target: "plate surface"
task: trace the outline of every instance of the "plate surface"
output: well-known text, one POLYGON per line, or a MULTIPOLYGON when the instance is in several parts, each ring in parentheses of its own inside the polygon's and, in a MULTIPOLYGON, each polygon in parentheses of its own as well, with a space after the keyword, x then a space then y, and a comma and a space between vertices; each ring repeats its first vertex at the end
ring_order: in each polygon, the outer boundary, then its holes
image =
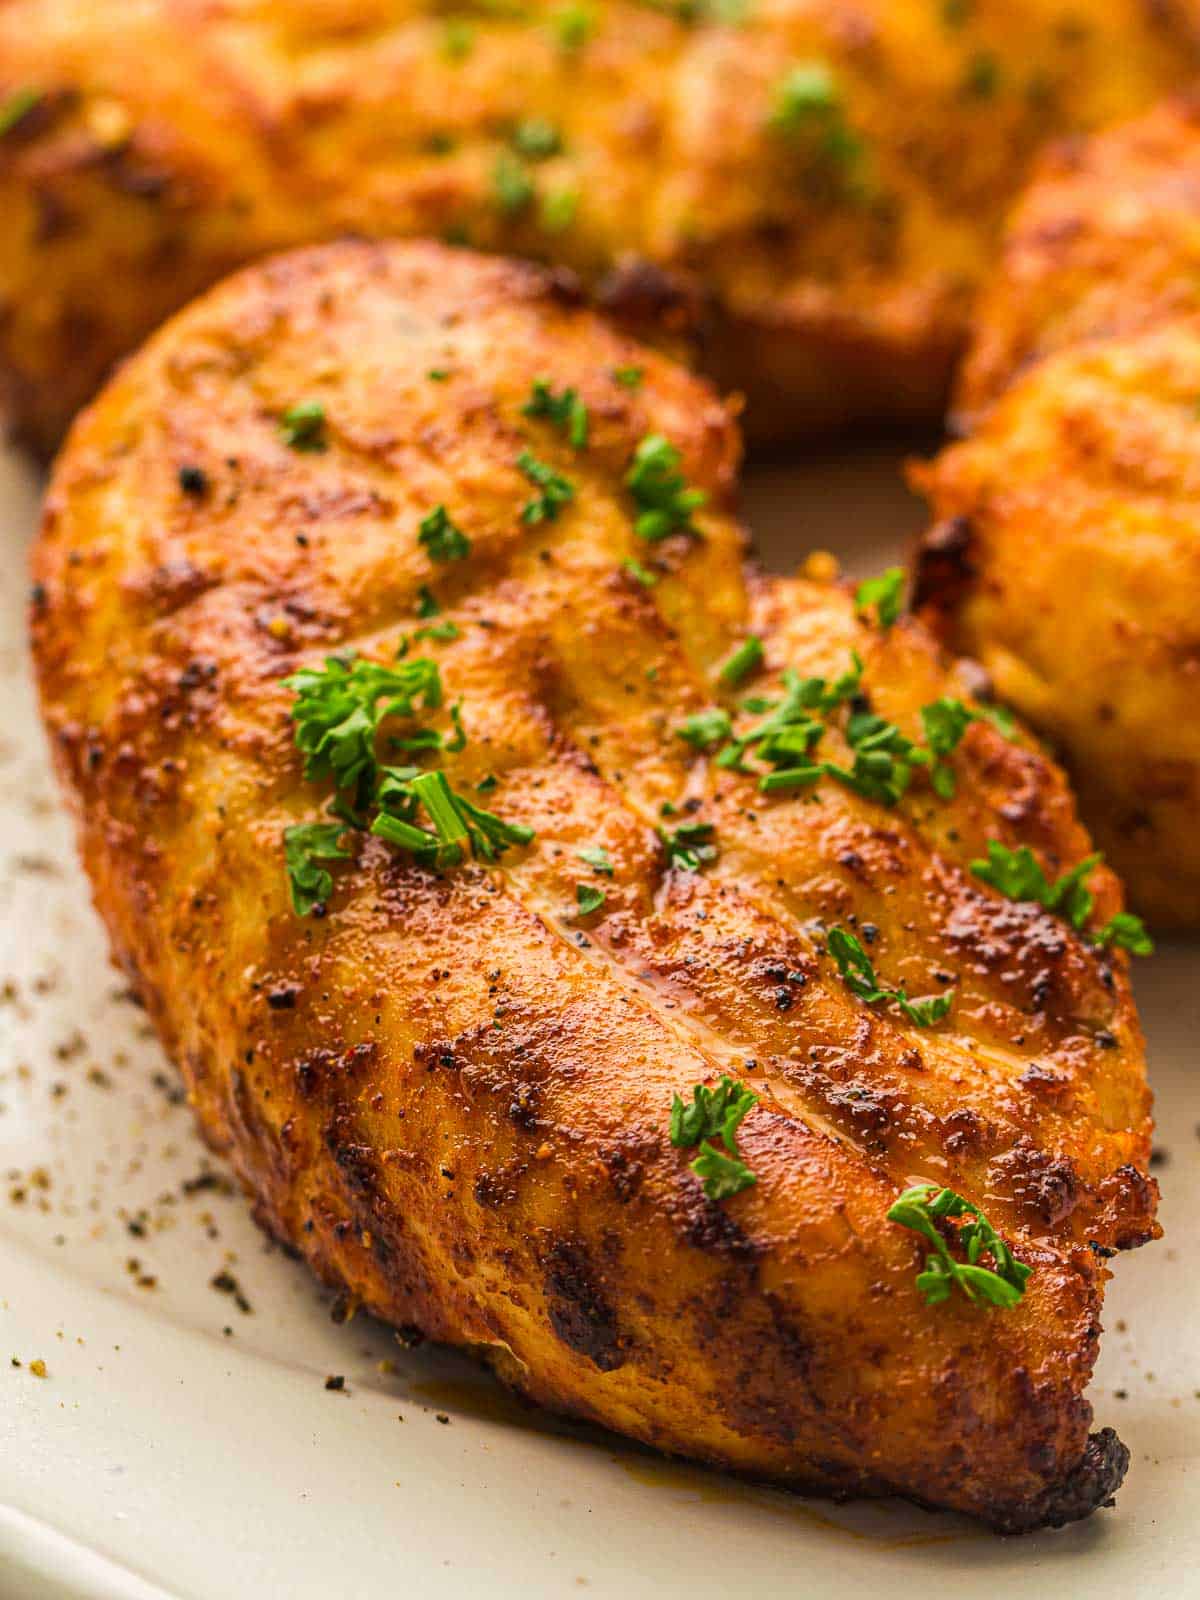
MULTIPOLYGON (((340 1327, 307 1271, 265 1243, 227 1178, 196 1138, 174 1076, 110 965, 55 793, 35 715, 24 644, 25 557, 38 484, 16 457, 0 455, 0 1385, 0 1600, 240 1600, 244 1596, 353 1600, 594 1596, 785 1597, 906 1600, 935 1593, 1040 1600, 1051 1586, 1095 1599, 1192 1592, 1200 1553, 1200 1290, 1188 1243, 1200 1199, 1200 1098, 1190 1078, 1200 1023, 1200 950, 1172 947, 1139 967, 1138 982, 1158 1099, 1166 1240, 1117 1263, 1105 1317, 1108 1333, 1092 1394, 1099 1422, 1116 1424, 1135 1458, 1116 1510, 1059 1533, 1002 1541, 959 1520, 892 1503, 836 1508, 664 1462, 608 1436, 582 1434, 521 1406, 471 1366, 438 1350, 402 1350, 388 1331, 361 1318, 340 1327)), ((747 486, 747 513, 770 565, 787 567, 816 545, 837 549, 854 571, 875 570, 894 558, 921 515, 899 488, 895 450, 756 470, 747 486)))

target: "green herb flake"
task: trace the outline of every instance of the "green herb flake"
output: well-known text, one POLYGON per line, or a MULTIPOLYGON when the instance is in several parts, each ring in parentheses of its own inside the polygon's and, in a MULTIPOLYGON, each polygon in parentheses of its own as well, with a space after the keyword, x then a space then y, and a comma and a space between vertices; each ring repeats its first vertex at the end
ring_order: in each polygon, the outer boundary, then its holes
POLYGON ((626 366, 612 369, 612 378, 619 386, 631 391, 639 390, 644 380, 644 369, 639 366, 626 366))
POLYGON ((4 137, 15 130, 44 100, 43 92, 27 86, 16 89, 0 102, 0 138, 4 137))
POLYGON ((758 1099, 757 1094, 724 1074, 715 1090, 700 1084, 694 1085, 690 1104, 676 1093, 673 1098, 670 1117, 670 1140, 676 1148, 700 1147, 698 1155, 690 1170, 702 1181, 705 1194, 711 1200, 723 1199, 754 1185, 757 1179, 739 1156, 735 1135, 742 1121, 758 1099), (725 1147, 726 1155, 710 1141, 719 1138, 725 1147))
POLYGON ((904 568, 894 567, 876 577, 865 580, 858 587, 855 594, 856 611, 861 615, 868 613, 873 609, 878 626, 886 632, 898 619, 904 608, 904 597, 906 580, 904 568))
POLYGON ((413 638, 415 642, 427 639, 436 642, 451 642, 461 637, 461 629, 451 620, 447 619, 440 622, 427 625, 418 628, 414 631, 413 638))
POLYGON ((611 878, 614 874, 614 865, 606 849, 602 846, 584 847, 576 853, 577 857, 599 874, 611 878))
POLYGON ((887 1213, 888 1220, 919 1234, 933 1247, 915 1284, 929 1306, 946 1302, 956 1286, 970 1301, 980 1301, 1002 1308, 1011 1308, 1021 1300, 1033 1269, 1017 1260, 977 1206, 949 1189, 925 1182, 903 1192, 887 1213), (953 1255, 944 1230, 938 1224, 957 1216, 970 1218, 961 1228, 949 1231, 957 1247, 967 1255, 965 1264, 953 1255), (985 1252, 991 1256, 993 1266, 980 1265, 980 1258, 985 1252))
POLYGON ((677 470, 682 453, 661 434, 651 434, 641 439, 624 482, 640 510, 634 524, 635 534, 651 543, 658 542, 677 532, 696 534, 691 514, 707 502, 708 496, 704 491, 688 487, 684 478, 677 470))
POLYGON ((652 588, 659 582, 659 576, 634 558, 627 558, 622 563, 622 569, 626 572, 645 588, 652 588))
POLYGON ((595 31, 596 19, 591 9, 581 5, 573 4, 565 7, 557 13, 552 20, 553 32, 560 48, 567 53, 577 52, 584 46, 595 31))
POLYGON ((1136 956, 1148 956, 1154 953, 1154 944, 1141 918, 1129 912, 1118 912, 1094 936, 1095 942, 1102 947, 1111 946, 1124 949, 1136 956))
POLYGON ((839 972, 848 990, 868 1004, 883 1002, 894 1004, 906 1019, 918 1027, 928 1027, 945 1017, 952 1007, 954 991, 933 997, 911 1000, 902 988, 887 989, 881 986, 867 952, 856 936, 838 926, 828 932, 827 946, 837 965, 839 972))
POLYGON ((310 822, 291 826, 285 829, 283 834, 285 861, 291 892, 292 905, 296 916, 305 916, 327 903, 333 888, 331 873, 316 863, 351 859, 351 853, 340 847, 339 841, 346 828, 343 822, 323 823, 310 822))
POLYGON ((435 709, 442 703, 442 686, 436 662, 422 657, 408 658, 391 667, 358 658, 328 657, 323 667, 303 669, 282 681, 296 696, 291 712, 296 747, 305 757, 304 777, 312 782, 331 777, 339 790, 355 788, 363 778, 372 779, 376 765, 375 742, 380 725, 387 716, 412 717, 418 708, 435 709))
POLYGON ((307 401, 296 404, 284 413, 279 422, 280 437, 286 446, 299 452, 324 452, 328 447, 326 432, 326 414, 324 405, 317 401, 307 401))
POLYGON ((521 511, 521 520, 529 524, 557 520, 563 508, 574 499, 574 486, 568 479, 526 450, 517 457, 516 464, 518 470, 541 492, 526 502, 521 511))
POLYGON ((529 206, 535 196, 535 185, 523 163, 509 151, 501 151, 497 157, 492 170, 492 193, 498 209, 507 217, 516 217, 529 206))
POLYGON ((547 379, 537 378, 532 381, 530 398, 522 407, 523 415, 536 419, 545 419, 565 434, 573 447, 578 450, 584 449, 588 443, 589 431, 588 409, 573 387, 569 387, 556 394, 547 379))
POLYGON ((538 210, 538 223, 542 230, 549 233, 561 233, 570 228, 576 217, 580 200, 579 190, 575 187, 562 187, 542 194, 538 210))
POLYGON ((473 50, 475 41, 475 31, 472 25, 458 18, 451 18, 445 23, 442 39, 442 53, 445 59, 457 63, 467 58, 473 50))
POLYGON ((550 121, 540 117, 529 117, 518 122, 513 129, 511 137, 512 146, 516 153, 527 160, 536 162, 547 159, 560 153, 563 146, 561 133, 550 121))
POLYGON ((579 916, 588 916, 602 907, 606 899, 606 892, 602 887, 581 882, 576 884, 576 902, 579 916))
POLYGON ((768 123, 770 131, 789 142, 803 145, 825 169, 842 178, 853 175, 862 165, 866 151, 864 142, 848 122, 841 89, 830 67, 820 60, 797 64, 777 83, 768 123))
POLYGON ((417 542, 423 547, 434 562, 445 563, 466 559, 471 553, 471 542, 451 519, 444 504, 439 503, 420 520, 417 542))
POLYGON ((751 634, 735 649, 718 670, 718 681, 727 688, 736 688, 761 668, 764 660, 764 650, 761 639, 751 634))
POLYGON ((729 713, 722 708, 714 708, 691 715, 675 728, 675 734, 698 750, 710 750, 730 736, 732 729, 729 713))
POLYGON ((441 383, 448 381, 451 376, 450 370, 445 368, 429 368, 426 374, 427 379, 434 382, 441 383))
POLYGON ((971 873, 1009 899, 1037 903, 1067 919, 1076 930, 1082 929, 1094 907, 1094 897, 1084 881, 1103 858, 1099 853, 1090 855, 1054 882, 1050 881, 1027 845, 1013 851, 993 839, 987 843, 987 860, 975 859, 970 862, 971 873))
MULTIPOLYGON (((702 866, 716 859, 718 852, 713 840, 714 829, 711 824, 694 822, 682 824, 672 831, 660 827, 658 831, 667 853, 668 863, 671 867, 692 873, 700 872, 702 866)), ((663 815, 671 814, 663 810, 663 815)))
POLYGON ((422 619, 426 619, 439 616, 441 612, 441 606, 432 591, 423 584, 418 591, 417 616, 422 619))

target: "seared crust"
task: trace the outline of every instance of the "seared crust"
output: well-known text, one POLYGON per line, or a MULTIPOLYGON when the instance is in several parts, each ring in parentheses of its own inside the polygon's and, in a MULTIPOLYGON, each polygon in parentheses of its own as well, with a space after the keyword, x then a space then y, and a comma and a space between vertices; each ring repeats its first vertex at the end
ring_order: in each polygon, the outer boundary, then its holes
POLYGON ((1049 354, 1086 342, 1131 334, 1200 310, 1200 97, 1174 100, 1102 137, 1064 141, 1046 154, 1009 224, 1000 266, 981 297, 970 349, 957 385, 956 408, 959 427, 966 431, 1012 383, 1049 354))
POLYGON ((1200 721, 1195 714, 1200 678, 1200 438, 1195 410, 1200 384, 1200 122, 1195 104, 1179 103, 1088 144, 1069 146, 1050 159, 1014 218, 1001 272, 982 304, 979 330, 959 394, 960 419, 975 435, 917 476, 938 518, 920 553, 918 591, 925 615, 951 647, 979 657, 1000 693, 1055 743, 1075 782, 1084 816, 1141 910, 1163 927, 1200 927, 1200 721))
MULTIPOLYGON (((537 269, 416 245, 341 244, 287 257, 234 278, 166 326, 79 421, 56 469, 34 562, 33 636, 48 728, 78 815, 83 853, 118 955, 182 1070, 204 1131, 239 1171, 265 1226, 374 1313, 476 1351, 531 1397, 670 1451, 831 1494, 898 1492, 1015 1528, 1082 1515, 1109 1498, 1119 1473, 1096 1465, 1084 1392, 1096 1354, 1106 1255, 1156 1234, 1142 1046, 1122 955, 1106 956, 1041 908, 1000 899, 967 873, 989 838, 1030 845, 1059 870, 1089 849, 1062 775, 1026 742, 973 723, 956 756, 957 796, 943 803, 917 785, 889 812, 830 782, 804 795, 760 795, 751 778, 719 770, 673 734, 680 719, 712 702, 714 667, 750 627, 765 641, 764 688, 783 667, 835 676, 858 648, 872 705, 917 736, 919 707, 956 687, 921 627, 868 628, 840 588, 764 579, 743 568, 743 537, 730 512, 739 445, 728 414, 701 382, 571 306, 537 269), (435 872, 365 835, 337 868, 327 916, 298 918, 289 906, 280 831, 318 814, 326 796, 300 775, 281 678, 336 647, 390 661, 424 584, 433 584, 461 637, 432 645, 469 737, 445 768, 460 789, 496 775, 487 804, 538 833, 501 864, 435 872), (1014 1310, 921 1300, 914 1237, 884 1217, 897 1192, 923 1175, 977 1198, 1035 1274, 1014 1310), (760 1095, 738 1136, 757 1187, 710 1202, 666 1135, 671 1095, 731 1070, 760 1095), (653 430, 677 442, 688 480, 711 495, 697 529, 651 549, 634 536, 623 477, 636 443, 653 430), (951 1017, 925 1030, 850 994, 824 950, 824 927, 857 926, 885 978, 921 995, 957 988, 951 1017), (654 830, 665 802, 715 825, 719 857, 701 873, 670 867, 654 830), (535 375, 579 390, 592 424, 585 451, 520 410, 535 375), (527 486, 512 464, 526 446, 576 482, 576 498, 554 524, 521 521, 527 486), (432 567, 415 534, 431 503, 443 502, 474 543, 470 561, 432 567), (325 404, 329 448, 300 454, 280 442, 278 416, 300 398, 325 404), (615 865, 602 909, 579 919, 580 849, 598 844, 615 865), (628 556, 657 565, 649 590, 621 569, 628 556), (611 377, 633 361, 646 373, 635 391, 611 377), (203 493, 181 489, 180 467, 200 468, 203 493)), ((1118 882, 1103 869, 1093 880, 1101 920, 1120 907, 1118 882)))
POLYGON ((975 289, 990 264, 1002 215, 1045 137, 1121 119, 1189 80, 1200 65, 1200 0, 1109 0, 1087 8, 1057 0, 978 0, 958 9, 918 0, 755 0, 737 23, 714 20, 721 7, 589 2, 590 32, 570 34, 570 8, 555 0, 452 16, 435 0, 170 0, 107 7, 90 0, 3 0, 0 16, 0 367, 19 429, 47 451, 108 368, 172 311, 235 265, 282 247, 352 233, 444 236, 568 265, 610 302, 655 275, 705 307, 710 372, 748 394, 754 432, 777 437, 848 421, 937 415, 975 289), (542 118, 562 148, 518 164, 510 143, 518 122, 542 118), (776 121, 789 72, 813 67, 788 124, 776 121), (40 98, 10 125, 4 111, 23 90, 40 98))

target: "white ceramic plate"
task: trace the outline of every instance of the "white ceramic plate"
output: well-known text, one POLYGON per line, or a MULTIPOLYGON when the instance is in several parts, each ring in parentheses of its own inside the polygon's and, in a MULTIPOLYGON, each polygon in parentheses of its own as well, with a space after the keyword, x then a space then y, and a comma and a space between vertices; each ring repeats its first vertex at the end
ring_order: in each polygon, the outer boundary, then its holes
MULTIPOLYGON (((1115 1423, 1134 1454, 1117 1509, 1061 1532, 1003 1541, 961 1521, 890 1503, 838 1509, 666 1463, 604 1435, 588 1437, 519 1406, 468 1364, 433 1350, 402 1351, 388 1331, 361 1320, 339 1327, 307 1271, 268 1247, 196 1137, 170 1071, 111 967, 56 799, 34 713, 24 647, 24 564, 37 484, 15 458, 0 456, 0 1348, 0 1600, 380 1600, 389 1597, 675 1596, 836 1597, 1042 1597, 1050 1587, 1091 1598, 1196 1592, 1200 1442, 1200 1277, 1190 1249, 1200 1190, 1200 1095, 1191 1082, 1192 1041, 1200 1034, 1200 951, 1166 950, 1138 971, 1160 1113, 1166 1241, 1117 1263, 1101 1367, 1092 1391, 1099 1421, 1115 1423), (345 1376, 343 1392, 326 1390, 329 1375, 345 1376)), ((834 547, 859 571, 883 566, 918 520, 887 452, 756 473, 747 508, 773 566, 787 566, 816 544, 834 547)))

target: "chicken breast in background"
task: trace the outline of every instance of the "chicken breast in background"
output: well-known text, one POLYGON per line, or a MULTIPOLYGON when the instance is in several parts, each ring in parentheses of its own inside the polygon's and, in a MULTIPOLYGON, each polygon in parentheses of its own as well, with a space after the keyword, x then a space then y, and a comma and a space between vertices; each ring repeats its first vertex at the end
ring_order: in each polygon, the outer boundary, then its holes
POLYGON ((511 13, 400 0, 158 0, 105 7, 88 0, 5 0, 0 9, 0 368, 17 428, 46 452, 110 366, 192 295, 235 266, 276 249, 350 233, 440 236, 574 268, 608 308, 671 337, 696 308, 706 326, 708 371, 748 394, 755 435, 780 439, 833 424, 938 417, 975 289, 991 263, 1002 216, 1045 137, 1128 117, 1200 72, 1200 1, 927 0, 718 0, 693 6, 534 0, 511 13))
POLYGON ((1200 617, 1200 127, 1196 103, 1179 103, 1090 142, 1071 144, 1049 157, 1015 215, 999 273, 986 295, 959 394, 959 415, 974 434, 917 476, 937 519, 923 546, 917 594, 925 615, 948 644, 980 658, 1001 695, 1053 742, 1075 781, 1084 816, 1140 909, 1164 928, 1200 929, 1200 845, 1195 824, 1200 802, 1200 617))
POLYGON ((243 272, 170 322, 78 421, 54 472, 34 561, 33 643, 50 738, 78 817, 83 855, 116 953, 184 1076, 204 1134, 231 1160, 266 1227, 372 1313, 474 1351, 532 1399, 691 1458, 830 1495, 899 1493, 1013 1530, 1073 1520, 1110 1501, 1128 1454, 1082 1397, 1096 1357, 1108 1257, 1156 1235, 1142 1043, 1119 939, 1120 886, 1089 852, 1063 777, 1018 730, 1000 731, 882 584, 861 617, 843 588, 757 574, 731 512, 740 446, 730 416, 707 385, 603 324, 539 269, 424 244, 319 247, 243 272), (1058 886, 1042 905, 972 868, 1000 856, 1058 886), (986 1217, 929 1209, 942 1184, 986 1217))

